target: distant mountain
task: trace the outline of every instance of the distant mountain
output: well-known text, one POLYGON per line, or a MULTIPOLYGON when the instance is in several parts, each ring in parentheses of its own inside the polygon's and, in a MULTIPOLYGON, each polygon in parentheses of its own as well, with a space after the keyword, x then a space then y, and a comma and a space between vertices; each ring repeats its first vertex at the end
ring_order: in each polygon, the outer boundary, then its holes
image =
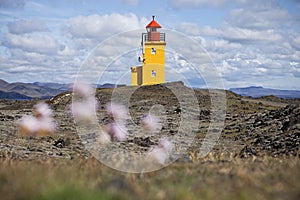
POLYGON ((3 81, 5 80, 0 79, 0 88, 4 87, 9 83, 5 81, 3 81))
POLYGON ((250 96, 256 98, 272 95, 281 98, 300 98, 300 91, 296 90, 282 90, 266 88, 254 86, 249 86, 251 87, 239 88, 234 88, 228 89, 231 91, 237 94, 244 96, 250 96))
POLYGON ((32 99, 32 98, 25 95, 20 94, 15 92, 8 92, 0 91, 0 99, 8 99, 23 100, 27 100, 32 99))
MULTIPOLYGON (((72 90, 72 84, 64 84, 45 82, 44 84, 43 82, 25 83, 19 82, 9 83, 1 79, 0 80, 0 99, 26 99, 46 99, 51 98, 63 92, 70 91, 72 90)), ((122 86, 124 85, 118 85, 107 83, 106 83, 102 85, 101 84, 93 85, 93 87, 98 88, 113 88, 122 86)))
POLYGON ((119 85, 108 83, 104 83, 106 84, 102 84, 92 85, 96 88, 115 88, 125 86, 127 85, 119 85))
POLYGON ((45 99, 50 98, 58 94, 67 90, 71 90, 69 88, 67 89, 63 83, 60 87, 57 86, 59 85, 54 84, 51 86, 47 86, 47 84, 29 83, 25 83, 19 82, 9 83, 5 81, 0 79, 0 98, 15 99, 34 99, 32 98, 41 99, 45 99), (56 88, 55 89, 54 85, 57 87, 59 88, 56 88))
POLYGON ((71 85, 72 84, 67 84, 53 83, 49 82, 45 83, 41 82, 35 82, 32 84, 39 86, 47 88, 55 89, 65 91, 70 90, 72 88, 71 85))

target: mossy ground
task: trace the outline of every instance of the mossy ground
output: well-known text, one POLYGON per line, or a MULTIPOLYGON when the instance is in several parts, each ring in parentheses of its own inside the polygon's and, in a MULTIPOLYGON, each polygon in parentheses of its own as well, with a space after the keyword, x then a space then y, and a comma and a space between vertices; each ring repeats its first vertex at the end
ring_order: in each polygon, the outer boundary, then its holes
POLYGON ((133 174, 120 172, 106 167, 96 160, 92 159, 69 160, 57 159, 53 159, 42 161, 13 161, 5 160, 0 162, 0 193, 2 199, 196 199, 290 199, 299 199, 300 195, 300 163, 299 158, 294 157, 290 158, 273 158, 269 157, 259 158, 254 157, 245 159, 236 158, 219 160, 219 158, 207 157, 195 163, 175 163, 158 171, 142 174, 133 174))

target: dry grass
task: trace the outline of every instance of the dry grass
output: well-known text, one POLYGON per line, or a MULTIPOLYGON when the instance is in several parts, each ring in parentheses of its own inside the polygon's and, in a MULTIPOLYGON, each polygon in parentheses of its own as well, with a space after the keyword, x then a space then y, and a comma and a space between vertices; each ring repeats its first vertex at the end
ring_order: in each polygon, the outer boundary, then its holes
POLYGON ((239 158, 229 159, 218 159, 211 156, 194 163, 175 163, 161 170, 155 172, 143 174, 129 174, 116 171, 105 166, 93 159, 83 160, 59 160, 55 159, 40 161, 13 161, 9 160, 1 161, 0 166, 0 194, 2 199, 252 199, 300 199, 300 163, 299 158, 270 158, 272 157, 240 159, 239 158))

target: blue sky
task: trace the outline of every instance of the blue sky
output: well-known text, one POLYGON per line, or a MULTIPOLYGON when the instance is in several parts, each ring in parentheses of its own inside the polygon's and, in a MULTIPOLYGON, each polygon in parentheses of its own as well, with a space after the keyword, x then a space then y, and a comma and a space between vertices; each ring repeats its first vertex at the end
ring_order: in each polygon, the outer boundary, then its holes
MULTIPOLYGON (((25 82, 49 82, 70 83, 75 81, 82 67, 87 66, 91 67, 88 71, 103 70, 100 65, 107 62, 112 64, 105 66, 105 76, 97 80, 102 83, 106 82, 130 84, 129 75, 130 66, 136 64, 139 51, 140 32, 145 31, 144 27, 151 21, 151 16, 155 15, 157 20, 163 27, 162 31, 177 31, 192 39, 206 52, 223 82, 225 88, 250 86, 254 85, 282 89, 300 89, 300 0, 165 0, 154 0, 150 1, 142 0, 48 0, 0 0, 0 78, 10 82, 20 81, 25 82), (120 56, 116 59, 115 43, 104 52, 94 48, 110 40, 117 34, 124 40, 118 43, 118 51, 125 48, 127 52, 117 51, 120 56), (125 31, 132 31, 132 36, 125 35, 125 31), (98 55, 91 59, 90 55, 98 55)), ((180 45, 180 40, 169 40, 167 35, 167 46, 174 47, 166 57, 167 61, 167 81, 184 80, 193 86, 200 87, 205 87, 205 83, 200 77, 204 74, 196 76, 192 63, 181 55, 182 52, 176 50, 176 45, 180 45), (178 75, 174 77, 171 71, 178 75)), ((187 47, 184 51, 186 55, 195 53, 187 47)))

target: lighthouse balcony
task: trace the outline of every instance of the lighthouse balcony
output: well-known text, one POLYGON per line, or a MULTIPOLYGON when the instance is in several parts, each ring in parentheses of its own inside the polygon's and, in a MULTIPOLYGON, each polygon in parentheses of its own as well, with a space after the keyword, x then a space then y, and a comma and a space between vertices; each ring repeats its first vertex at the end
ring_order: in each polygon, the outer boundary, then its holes
POLYGON ((147 33, 142 33, 142 40, 145 42, 165 42, 166 36, 165 38, 165 33, 155 32, 149 32, 147 33))

